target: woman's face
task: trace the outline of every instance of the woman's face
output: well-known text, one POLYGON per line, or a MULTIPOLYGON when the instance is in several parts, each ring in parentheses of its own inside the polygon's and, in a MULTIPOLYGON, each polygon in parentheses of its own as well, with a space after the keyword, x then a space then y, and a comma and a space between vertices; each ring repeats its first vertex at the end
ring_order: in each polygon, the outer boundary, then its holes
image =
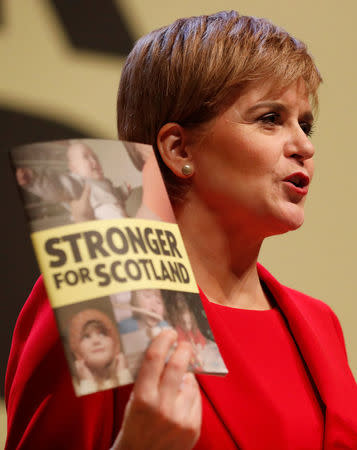
POLYGON ((91 324, 84 327, 84 328, 79 345, 79 352, 84 361, 89 368, 98 369, 104 368, 112 362, 116 352, 114 340, 112 338, 104 329, 91 324))
POLYGON ((313 173, 313 160, 314 148, 309 138, 313 119, 310 105, 304 82, 299 80, 281 91, 274 91, 271 84, 267 82, 246 87, 232 106, 205 126, 206 134, 191 145, 195 173, 193 180, 193 188, 209 208, 216 211, 217 215, 224 225, 236 230, 242 227, 250 233, 264 237, 298 228, 304 221, 304 205, 313 173))

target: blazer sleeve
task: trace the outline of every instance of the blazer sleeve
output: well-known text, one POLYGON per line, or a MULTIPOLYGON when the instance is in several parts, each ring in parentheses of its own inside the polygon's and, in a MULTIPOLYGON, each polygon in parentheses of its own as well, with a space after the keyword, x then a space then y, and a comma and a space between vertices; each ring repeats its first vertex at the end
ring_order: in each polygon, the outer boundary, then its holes
POLYGON ((101 392, 83 397, 75 397, 70 375, 57 329, 53 312, 49 304, 41 277, 36 284, 18 319, 14 332, 7 371, 5 386, 5 396, 8 418, 8 435, 5 449, 32 449, 36 448, 67 449, 109 449, 114 439, 117 428, 114 423, 114 390, 101 392))
POLYGON ((331 314, 333 323, 337 334, 341 344, 343 348, 346 359, 347 361, 348 359, 348 358, 343 331, 341 325, 337 316, 331 308, 329 308, 330 314, 331 314))

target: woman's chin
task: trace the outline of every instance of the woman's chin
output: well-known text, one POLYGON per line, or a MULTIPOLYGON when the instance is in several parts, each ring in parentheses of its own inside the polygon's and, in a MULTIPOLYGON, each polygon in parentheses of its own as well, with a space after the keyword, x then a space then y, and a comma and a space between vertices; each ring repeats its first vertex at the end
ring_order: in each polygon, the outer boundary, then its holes
POLYGON ((292 206, 289 210, 289 214, 287 218, 289 224, 291 228, 290 231, 296 230, 302 226, 304 222, 305 216, 304 208, 304 204, 299 204, 301 205, 295 204, 297 205, 292 205, 292 206))
POLYGON ((267 238, 269 236, 287 233, 287 232, 296 230, 302 226, 304 222, 304 210, 302 206, 295 205, 291 208, 290 208, 282 214, 277 217, 271 218, 270 222, 267 227, 266 234, 267 238))
POLYGON ((281 222, 281 232, 276 234, 286 233, 285 232, 293 231, 298 229, 303 225, 304 221, 304 208, 300 208, 296 211, 289 211, 289 214, 286 215, 281 222))

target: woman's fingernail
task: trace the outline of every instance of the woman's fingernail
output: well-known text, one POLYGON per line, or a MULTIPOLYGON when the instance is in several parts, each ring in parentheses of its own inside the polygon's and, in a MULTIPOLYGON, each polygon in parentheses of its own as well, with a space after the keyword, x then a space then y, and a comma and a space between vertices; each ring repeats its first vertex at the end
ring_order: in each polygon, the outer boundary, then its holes
POLYGON ((185 386, 186 386, 192 383, 193 379, 194 379, 194 375, 190 372, 187 372, 183 375, 182 380, 180 386, 180 390, 183 390, 185 386))
POLYGON ((186 372, 183 376, 182 381, 185 382, 190 382, 192 380, 193 374, 189 372, 186 372))

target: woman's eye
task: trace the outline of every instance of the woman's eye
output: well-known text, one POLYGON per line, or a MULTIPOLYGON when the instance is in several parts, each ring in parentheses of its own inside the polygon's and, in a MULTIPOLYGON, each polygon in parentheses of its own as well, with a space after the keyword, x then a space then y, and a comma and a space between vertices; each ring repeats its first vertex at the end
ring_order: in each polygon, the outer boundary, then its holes
POLYGON ((264 124, 272 125, 279 124, 281 119, 280 120, 280 115, 277 113, 267 113, 260 117, 259 118, 258 120, 264 124))
POLYGON ((300 126, 303 131, 306 135, 310 137, 313 133, 313 125, 311 123, 303 122, 304 123, 300 123, 300 126))

